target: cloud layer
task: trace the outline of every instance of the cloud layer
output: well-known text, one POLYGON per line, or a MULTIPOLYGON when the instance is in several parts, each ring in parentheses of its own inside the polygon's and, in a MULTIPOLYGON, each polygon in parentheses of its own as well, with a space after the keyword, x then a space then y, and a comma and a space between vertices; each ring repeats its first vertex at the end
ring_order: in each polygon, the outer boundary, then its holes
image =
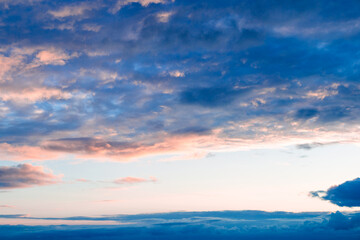
POLYGON ((155 154, 195 155, 199 153, 289 144, 303 144, 337 142, 358 142, 360 109, 360 92, 357 51, 359 47, 360 19, 358 1, 335 1, 330 5, 325 1, 303 1, 299 3, 292 1, 205 1, 122 0, 70 1, 43 1, 1 1, 0 6, 0 130, 1 140, 0 153, 4 160, 24 160, 43 155, 51 159, 70 154, 80 158, 97 158, 124 161, 155 154), (23 153, 15 149, 27 149, 23 153))
MULTIPOLYGON (((2 239, 62 239, 66 238, 79 239, 131 239, 135 240, 140 239, 233 239, 318 239, 333 239, 356 240, 360 235, 360 213, 310 213, 273 212, 251 211, 225 211, 223 212, 180 212, 153 214, 101 216, 96 218, 88 217, 77 217, 58 219, 46 218, 49 226, 0 226, 0 235, 2 239), (89 221, 98 222, 98 224, 92 225, 71 226, 71 220, 74 224, 78 221, 89 221), (52 226, 52 221, 66 220, 70 225, 52 226), (114 223, 110 225, 103 225, 108 221, 118 221, 121 225, 114 223)), ((0 218, 8 220, 15 219, 23 219, 33 220, 37 219, 20 215, 0 215, 0 218)))

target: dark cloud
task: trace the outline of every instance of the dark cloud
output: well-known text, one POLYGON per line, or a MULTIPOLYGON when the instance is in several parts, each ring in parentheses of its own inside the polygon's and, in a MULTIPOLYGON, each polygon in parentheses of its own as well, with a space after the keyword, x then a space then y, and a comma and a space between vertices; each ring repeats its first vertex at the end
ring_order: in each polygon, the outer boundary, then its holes
POLYGON ((318 110, 317 109, 309 108, 307 109, 302 109, 298 110, 296 114, 296 118, 303 119, 308 119, 314 117, 318 114, 318 110))
MULTIPOLYGON (((94 218, 88 217, 58 218, 45 218, 51 225, 51 220, 58 220, 79 221, 83 220, 92 221, 99 221, 94 225, 73 226, 69 225, 53 226, 0 226, 0 235, 2 239, 62 239, 66 238, 77 239, 131 239, 135 240, 140 239, 253 239, 323 239, 330 240, 334 239, 355 240, 360 236, 359 228, 360 224, 359 212, 347 213, 315 213, 268 212, 256 211, 226 211, 222 212, 183 212, 173 213, 105 216, 94 218), (111 225, 102 225, 101 221, 110 221, 121 221, 121 226, 117 224, 111 225)), ((35 219, 30 217, 18 215, 14 216, 4 216, 4 218, 10 218, 35 219)))
POLYGON ((179 129, 173 132, 173 134, 180 134, 178 135, 185 134, 200 134, 198 135, 206 134, 210 133, 210 129, 200 126, 194 126, 190 127, 179 129))
POLYGON ((245 92, 244 90, 238 90, 227 87, 223 87, 215 86, 208 88, 201 88, 191 89, 181 92, 180 97, 180 101, 185 104, 191 104, 198 105, 206 107, 223 107, 227 105, 232 103, 237 97, 245 92))
POLYGON ((130 149, 135 149, 136 145, 126 142, 117 142, 105 141, 101 139, 89 138, 66 138, 62 139, 52 140, 44 144, 43 147, 45 149, 56 151, 72 152, 87 153, 94 153, 100 151, 106 151, 113 152, 130 149))
POLYGON ((314 197, 318 197, 324 200, 328 200, 332 203, 342 207, 359 207, 360 205, 360 178, 356 178, 356 179, 349 181, 347 181, 339 185, 334 186, 325 191, 316 191, 310 193, 314 197))
POLYGON ((29 187, 46 185, 53 184, 59 182, 59 177, 54 175, 51 173, 46 173, 43 168, 44 167, 39 166, 35 166, 28 164, 22 164, 12 167, 0 167, 0 189, 26 188, 29 187))
POLYGON ((321 115, 321 120, 324 122, 330 122, 334 121, 343 120, 345 117, 350 116, 350 108, 346 107, 342 107, 336 106, 324 110, 321 115))
POLYGON ((340 142, 323 142, 325 143, 319 142, 315 142, 311 143, 299 144, 297 146, 298 149, 306 150, 309 150, 320 147, 328 145, 337 144, 342 143, 340 142))
POLYGON ((307 143, 305 144, 301 144, 297 145, 297 148, 300 149, 306 150, 310 150, 317 147, 323 146, 323 144, 321 143, 307 143))

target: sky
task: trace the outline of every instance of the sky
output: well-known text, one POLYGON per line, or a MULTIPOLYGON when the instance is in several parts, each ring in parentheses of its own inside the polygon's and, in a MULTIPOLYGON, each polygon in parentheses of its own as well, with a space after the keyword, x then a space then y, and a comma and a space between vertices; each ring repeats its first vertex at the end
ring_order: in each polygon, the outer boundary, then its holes
POLYGON ((38 233, 45 239, 55 231, 59 239, 76 231, 79 240, 97 231, 109 233, 108 240, 124 235, 129 239, 140 239, 155 232, 164 232, 157 240, 184 232, 209 239, 208 230, 218 239, 242 236, 257 239, 269 234, 276 239, 288 239, 296 233, 309 240, 309 229, 314 230, 316 239, 330 239, 328 235, 316 235, 328 232, 334 238, 358 239, 360 232, 359 210, 360 204, 360 80, 360 5, 359 1, 225 0, 192 1, 186 0, 65 0, 61 1, 39 0, 0 0, 0 225, 4 239, 26 239, 25 234, 38 233), (137 236, 130 236, 134 228, 140 229, 137 236), (56 229, 49 225, 64 225, 56 229))

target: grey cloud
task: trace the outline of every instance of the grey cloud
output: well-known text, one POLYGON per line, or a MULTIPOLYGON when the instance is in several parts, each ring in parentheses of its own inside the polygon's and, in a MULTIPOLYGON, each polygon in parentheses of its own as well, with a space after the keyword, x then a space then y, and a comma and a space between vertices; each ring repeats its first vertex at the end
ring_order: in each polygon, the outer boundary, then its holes
POLYGON ((340 144, 342 142, 338 142, 334 141, 335 142, 314 142, 310 143, 298 144, 297 147, 299 149, 305 150, 309 150, 320 147, 330 145, 336 144, 340 144))
POLYGON ((38 166, 34 166, 30 164, 20 164, 13 167, 0 167, 0 189, 5 189, 24 188, 38 186, 53 184, 58 183, 60 179, 56 176, 51 173, 46 173, 42 167, 38 166))

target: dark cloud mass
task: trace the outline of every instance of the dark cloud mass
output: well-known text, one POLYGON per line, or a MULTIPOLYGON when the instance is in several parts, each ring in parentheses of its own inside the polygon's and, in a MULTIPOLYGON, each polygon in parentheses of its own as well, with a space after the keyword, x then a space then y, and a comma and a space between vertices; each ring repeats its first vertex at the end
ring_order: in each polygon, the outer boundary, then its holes
MULTIPOLYGON (((323 239, 330 240, 334 239, 355 240, 360 238, 360 222, 359 213, 314 213, 269 212, 255 211, 226 211, 222 212, 188 212, 136 215, 109 215, 97 218, 85 217, 76 217, 61 219, 45 218, 51 225, 51 220, 62 220, 73 221, 90 220, 99 224, 74 226, 69 225, 53 226, 0 226, 0 235, 2 239, 100 239, 131 239, 135 240, 140 239, 200 239, 251 239, 255 240, 260 239, 290 239, 299 240, 307 239, 316 240, 323 239), (121 225, 101 225, 102 221, 110 221, 108 220, 121 222, 121 225)), ((4 219, 32 219, 21 215, 0 215, 4 219)))
POLYGON ((360 207, 360 178, 356 178, 356 179, 344 182, 342 184, 330 187, 328 190, 324 191, 316 191, 310 193, 314 197, 318 197, 324 200, 328 200, 332 203, 342 207, 360 207))
MULTIPOLYGON (((11 148, 32 147, 75 154, 103 152, 105 158, 119 151, 132 151, 153 145, 165 143, 183 129, 190 129, 199 126, 203 129, 198 136, 211 135, 219 149, 234 140, 244 142, 252 139, 255 145, 258 135, 267 137, 267 141, 275 144, 274 138, 283 140, 305 138, 310 142, 319 141, 320 136, 312 129, 321 129, 322 137, 332 141, 352 141, 353 131, 357 131, 360 114, 360 92, 357 51, 359 50, 360 18, 358 1, 315 1, 189 1, 185 0, 167 1, 154 0, 114 1, 103 0, 87 1, 0 1, 0 143, 9 144, 11 148), (326 134, 341 133, 342 139, 333 139, 326 134), (256 121, 261 118, 267 121, 256 121)), ((9 146, 0 144, 5 159, 11 159, 9 146)), ((215 144, 207 143, 210 152, 215 144)), ((196 135, 195 131, 188 134, 196 135)))

